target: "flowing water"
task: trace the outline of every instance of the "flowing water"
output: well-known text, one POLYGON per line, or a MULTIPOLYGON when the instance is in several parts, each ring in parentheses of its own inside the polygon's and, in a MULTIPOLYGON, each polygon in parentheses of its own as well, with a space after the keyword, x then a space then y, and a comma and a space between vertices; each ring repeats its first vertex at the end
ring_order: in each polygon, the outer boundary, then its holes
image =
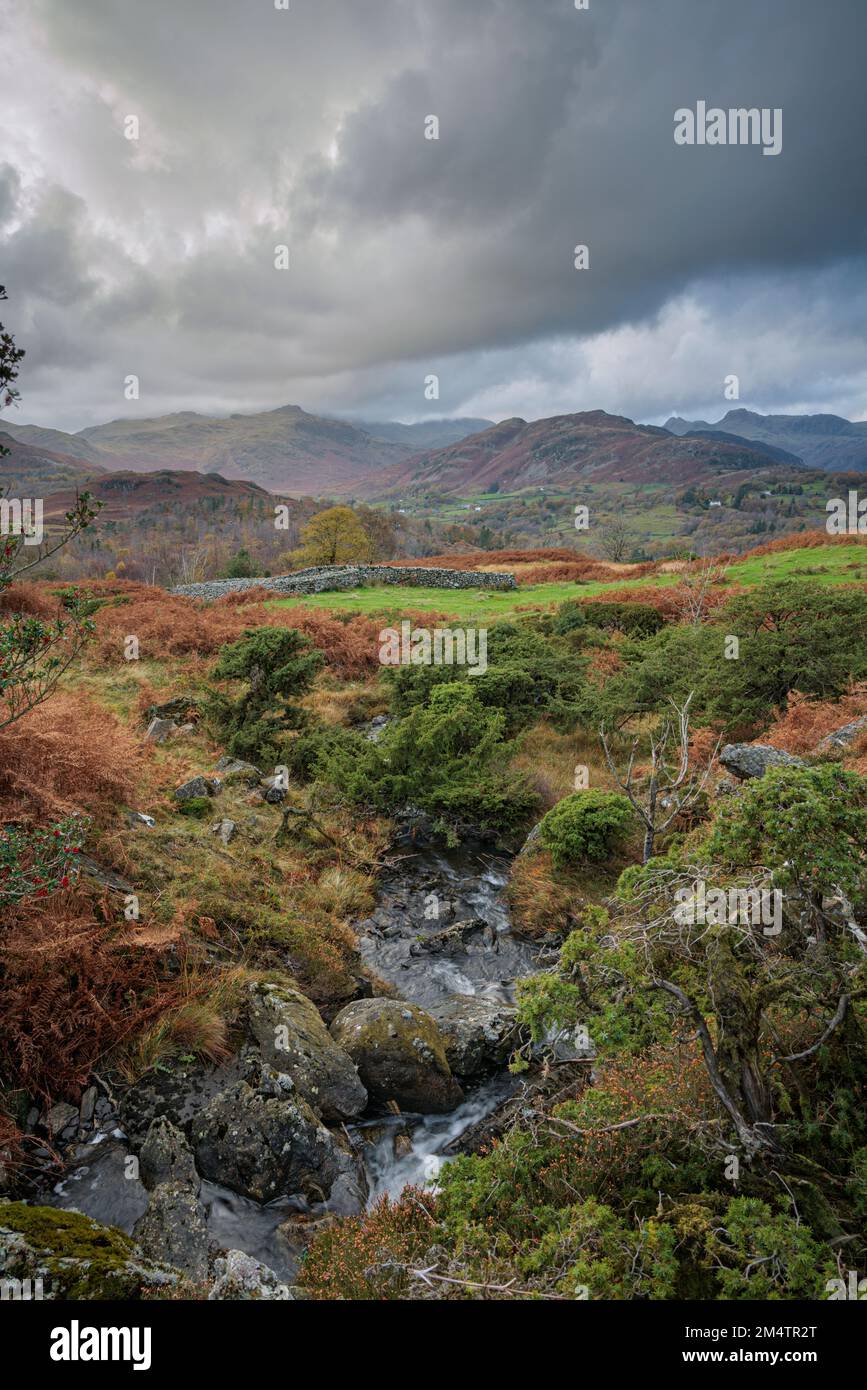
MULTIPOLYGON (((512 935, 504 890, 508 879, 509 859, 464 845, 458 850, 413 849, 405 854, 382 876, 372 917, 356 924, 361 955, 375 974, 394 985, 402 999, 429 1009, 456 995, 480 996, 508 1004, 513 1001, 515 979, 536 969, 536 950, 512 935)), ((459 1138, 506 1099, 515 1084, 506 1069, 468 1092, 462 1104, 449 1114, 424 1116, 399 1115, 360 1121, 346 1130, 366 1175, 370 1202, 398 1194, 406 1186, 434 1183, 459 1138)), ((203 1182, 200 1192, 214 1246, 239 1249, 261 1260, 283 1278, 293 1278, 310 1229, 334 1212, 344 1214, 351 1210, 336 1191, 323 1206, 311 1206, 299 1197, 283 1197, 264 1206, 212 1182, 203 1182)), ((129 1145, 113 1121, 76 1150, 75 1157, 45 1200, 59 1207, 78 1209, 98 1221, 117 1226, 129 1233, 147 1207, 148 1193, 128 1169, 129 1145)))

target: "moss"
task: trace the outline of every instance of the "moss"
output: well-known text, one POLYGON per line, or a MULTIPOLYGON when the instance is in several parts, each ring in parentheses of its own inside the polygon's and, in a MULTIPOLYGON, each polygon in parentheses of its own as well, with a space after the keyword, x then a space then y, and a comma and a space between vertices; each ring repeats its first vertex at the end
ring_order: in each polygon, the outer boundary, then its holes
POLYGON ((8 1277, 43 1277, 52 1298, 100 1300, 136 1297, 147 1282, 164 1282, 171 1277, 170 1273, 138 1263, 140 1253, 132 1240, 116 1228, 102 1226, 78 1213, 18 1202, 0 1204, 0 1267, 8 1277))
POLYGON ((213 805, 209 797, 191 797, 184 801, 178 808, 178 814, 195 819, 202 820, 213 812, 213 805))

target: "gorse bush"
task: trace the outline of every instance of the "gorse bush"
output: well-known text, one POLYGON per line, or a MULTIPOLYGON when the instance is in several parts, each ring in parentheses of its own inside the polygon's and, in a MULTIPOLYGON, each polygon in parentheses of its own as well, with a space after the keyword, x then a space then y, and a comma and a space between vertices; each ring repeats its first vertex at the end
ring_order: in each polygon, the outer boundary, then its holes
POLYGON ((635 826, 635 815, 626 797, 618 793, 592 789, 565 798, 549 811, 540 823, 540 839, 558 867, 567 867, 589 862, 600 863, 607 861, 622 849, 635 826))
POLYGON ((347 731, 328 731, 300 737, 297 754, 289 753, 291 767, 304 766, 308 774, 334 786, 346 800, 380 811, 393 811, 411 804, 453 823, 469 823, 486 833, 505 833, 523 827, 539 802, 522 775, 509 771, 507 764, 513 746, 506 736, 506 717, 501 711, 484 706, 471 680, 434 685, 426 704, 415 705, 407 716, 389 727, 377 745, 347 731))
POLYGON ((306 711, 291 701, 309 690, 323 662, 322 656, 294 629, 261 628, 246 631, 240 639, 224 648, 213 674, 217 680, 244 680, 247 688, 236 700, 224 695, 214 695, 208 711, 229 752, 239 757, 263 763, 280 763, 285 747, 285 735, 305 723, 306 711))

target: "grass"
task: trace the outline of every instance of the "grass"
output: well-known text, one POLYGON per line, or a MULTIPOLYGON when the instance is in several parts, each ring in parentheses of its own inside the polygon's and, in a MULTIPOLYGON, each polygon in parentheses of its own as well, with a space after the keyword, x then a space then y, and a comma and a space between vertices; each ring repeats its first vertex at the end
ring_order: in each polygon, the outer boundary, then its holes
MULTIPOLYGON (((427 610, 473 621, 489 618, 506 618, 528 608, 550 608, 569 600, 587 598, 610 590, 672 585, 678 582, 677 574, 666 573, 636 578, 582 583, 564 582, 521 587, 515 591, 491 592, 483 589, 449 590, 423 586, 362 587, 346 591, 272 600, 267 607, 307 606, 320 609, 379 615, 384 619, 397 618, 407 611, 427 610)), ((765 581, 803 576, 821 584, 867 582, 867 547, 861 544, 841 545, 778 552, 738 561, 728 570, 728 583, 749 586, 765 581)))

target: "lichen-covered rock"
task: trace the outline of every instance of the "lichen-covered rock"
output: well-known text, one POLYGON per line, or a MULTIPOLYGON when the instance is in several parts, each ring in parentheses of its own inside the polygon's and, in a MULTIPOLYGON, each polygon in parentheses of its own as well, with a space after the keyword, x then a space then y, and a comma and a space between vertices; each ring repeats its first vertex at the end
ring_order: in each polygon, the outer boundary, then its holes
POLYGON ((135 1242, 115 1228, 103 1226, 76 1212, 17 1202, 2 1202, 0 1206, 0 1280, 41 1281, 41 1296, 46 1299, 85 1300, 137 1299, 146 1290, 178 1284, 179 1274, 161 1263, 149 1261, 135 1242))
POLYGON ((862 716, 834 731, 825 736, 816 746, 814 750, 816 754, 831 754, 836 753, 842 756, 859 737, 862 733, 867 732, 867 716, 862 716))
POLYGON ((183 1271, 197 1282, 207 1278, 209 1240, 204 1206, 199 1199, 200 1181, 189 1144, 181 1131, 167 1119, 163 1117, 152 1122, 140 1153, 140 1174, 145 1186, 151 1189, 148 1208, 135 1227, 133 1233, 145 1255, 163 1260, 183 1271))
POLYGON ((446 1057, 453 1073, 462 1078, 475 1078, 497 1070, 505 1064, 513 1048, 516 1032, 516 1010, 499 1002, 476 996, 458 995, 443 1003, 432 1007, 430 1011, 445 1041, 446 1057))
POLYGON ((392 1101, 402 1109, 420 1113, 445 1113, 455 1108, 463 1098, 461 1088, 452 1074, 446 1056, 444 1041, 432 1016, 416 1006, 383 998, 358 1000, 345 1007, 334 1019, 331 1026, 332 1036, 354 1061, 371 1100, 383 1106, 392 1101))
POLYGON ((769 768, 779 766, 804 766, 803 760, 782 750, 767 745, 757 744, 728 744, 721 750, 719 762, 722 766, 740 780, 744 780, 764 776, 769 768))
POLYGON ((320 1117, 330 1124, 359 1115, 367 1105, 367 1094, 352 1058, 336 1044, 311 1001, 290 986, 257 982, 250 988, 249 1027, 268 1065, 290 1076, 301 1096, 320 1117))
POLYGON ((193 778, 177 787, 173 794, 175 800, 180 802, 196 798, 203 798, 219 794, 221 787, 220 778, 206 778, 200 775, 193 778))
POLYGON ((183 1132, 166 1117, 162 1116, 152 1120, 139 1155, 141 1180, 147 1188, 152 1189, 163 1183, 174 1182, 187 1186, 197 1193, 200 1186, 199 1176, 196 1171, 192 1152, 183 1132))
POLYGON ((182 1182, 168 1181, 157 1186, 152 1193, 147 1211, 134 1228, 134 1237, 145 1256, 164 1261, 188 1275, 192 1280, 199 1282, 207 1278, 209 1238, 204 1207, 192 1187, 182 1182))
POLYGON ((281 1282, 272 1270, 252 1257, 238 1250, 229 1250, 225 1257, 215 1260, 215 1281, 208 1295, 208 1300, 292 1300, 293 1296, 287 1285, 281 1282))
POLYGON ((198 1173, 262 1204, 280 1195, 300 1193, 314 1201, 325 1200, 347 1160, 334 1139, 300 1095, 294 1092, 290 1078, 286 1075, 284 1094, 279 1094, 279 1086, 255 1088, 243 1081, 216 1096, 195 1117, 190 1128, 198 1173))

